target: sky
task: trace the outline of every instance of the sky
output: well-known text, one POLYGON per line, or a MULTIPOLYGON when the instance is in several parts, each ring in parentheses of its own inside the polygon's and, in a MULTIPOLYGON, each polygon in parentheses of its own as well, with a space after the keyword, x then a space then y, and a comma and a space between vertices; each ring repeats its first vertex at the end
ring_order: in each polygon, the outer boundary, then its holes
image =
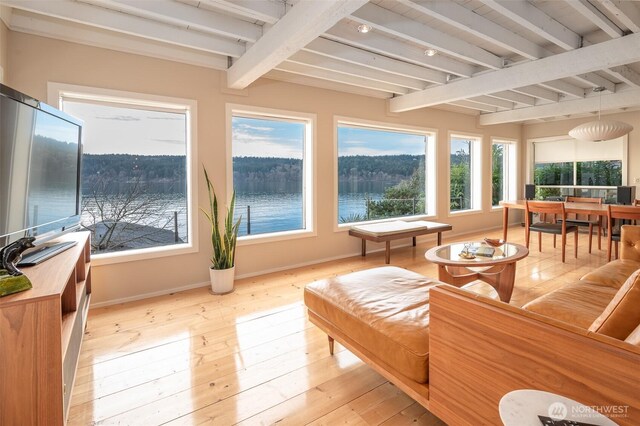
POLYGON ((458 151, 462 151, 466 154, 469 154, 470 148, 470 144, 468 139, 464 139, 452 138, 451 141, 451 153, 454 154, 458 152, 458 151))
POLYGON ((380 130, 374 130, 342 126, 338 128, 338 156, 353 156, 357 155, 374 156, 407 154, 412 155, 425 155, 425 135, 420 135, 380 130))
POLYGON ((305 125, 303 123, 240 117, 232 117, 233 157, 270 157, 303 159, 305 125))
POLYGON ((83 131, 84 153, 89 154, 110 154, 117 153, 139 155, 186 155, 186 116, 183 114, 143 110, 121 107, 65 101, 63 111, 84 121, 83 131))
MULTIPOLYGON (((233 157, 240 157, 251 156, 258 157, 303 158, 304 124, 281 121, 240 117, 234 117, 232 122, 233 140, 233 157)), ((425 155, 424 136, 412 134, 348 127, 338 127, 338 146, 339 156, 351 156, 360 155, 373 156, 407 154, 416 155, 425 155)))

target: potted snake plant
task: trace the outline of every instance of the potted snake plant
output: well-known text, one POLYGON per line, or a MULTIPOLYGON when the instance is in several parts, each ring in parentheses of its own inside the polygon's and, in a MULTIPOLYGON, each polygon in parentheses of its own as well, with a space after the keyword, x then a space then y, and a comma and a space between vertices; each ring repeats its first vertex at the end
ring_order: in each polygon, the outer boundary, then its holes
POLYGON ((211 289, 214 294, 225 294, 233 291, 234 287, 235 259, 237 237, 241 218, 239 218, 234 224, 233 221, 235 202, 235 189, 224 219, 224 229, 221 229, 219 221, 218 204, 218 200, 212 183, 208 175, 206 168, 203 167, 207 186, 209 201, 209 211, 202 208, 200 209, 203 213, 209 222, 211 227, 211 239, 213 251, 211 259, 210 273, 211 289))

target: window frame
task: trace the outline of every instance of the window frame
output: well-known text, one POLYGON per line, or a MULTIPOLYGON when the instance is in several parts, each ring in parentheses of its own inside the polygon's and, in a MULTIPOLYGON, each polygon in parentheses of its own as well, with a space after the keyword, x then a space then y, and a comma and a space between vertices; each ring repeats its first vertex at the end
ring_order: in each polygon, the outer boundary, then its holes
POLYGON ((231 103, 226 103, 226 110, 226 182, 226 191, 229 202, 234 187, 233 178, 233 135, 232 120, 235 115, 251 118, 301 122, 305 122, 305 137, 303 155, 303 211, 305 228, 298 230, 282 231, 238 237, 237 245, 241 246, 312 237, 317 236, 317 183, 316 160, 317 118, 316 114, 231 103))
POLYGON ((483 196, 483 192, 482 188, 483 178, 482 167, 483 163, 482 158, 483 153, 484 137, 482 134, 476 134, 467 132, 449 131, 448 134, 447 159, 447 207, 448 217, 452 217, 483 213, 483 208, 482 204, 483 196), (450 198, 451 190, 451 144, 453 138, 471 140, 470 152, 471 156, 471 183, 470 187, 471 193, 471 209, 452 211, 450 198))
MULTIPOLYGON (((498 137, 491 137, 491 148, 492 150, 494 144, 509 145, 509 150, 514 152, 509 155, 508 171, 506 174, 505 182, 508 182, 507 189, 503 188, 503 200, 516 200, 518 196, 517 188, 519 187, 519 182, 520 178, 518 172, 518 140, 498 137)), ((491 188, 493 188, 492 184, 493 170, 493 154, 491 150, 490 154, 490 178, 491 188)), ((492 210, 500 210, 504 207, 500 205, 492 205, 493 193, 491 190, 491 195, 489 200, 492 210)))
POLYGON ((334 205, 332 217, 334 232, 346 232, 353 226, 386 222, 394 221, 399 219, 408 220, 437 219, 437 173, 436 166, 438 133, 438 129, 401 124, 395 124, 362 119, 343 116, 334 115, 333 121, 334 149, 333 157, 334 161, 333 173, 334 181, 334 188, 333 201, 334 205), (371 220, 367 221, 345 223, 339 224, 339 190, 338 167, 338 126, 342 125, 385 131, 392 131, 425 135, 429 137, 425 152, 425 205, 431 207, 424 214, 371 220))
POLYGON ((48 97, 48 103, 62 110, 64 98, 75 101, 97 104, 101 104, 167 112, 184 112, 186 119, 186 148, 187 206, 188 210, 187 219, 187 243, 176 244, 110 253, 92 254, 92 263, 97 266, 122 263, 198 252, 198 213, 197 196, 198 192, 197 165, 197 101, 190 99, 172 97, 142 93, 60 83, 54 82, 48 82, 47 87, 48 97))

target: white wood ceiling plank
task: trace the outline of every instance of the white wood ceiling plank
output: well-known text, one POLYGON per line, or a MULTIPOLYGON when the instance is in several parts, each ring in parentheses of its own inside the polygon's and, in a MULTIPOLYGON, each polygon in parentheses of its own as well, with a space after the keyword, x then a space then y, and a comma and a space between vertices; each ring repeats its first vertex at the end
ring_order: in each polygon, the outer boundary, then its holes
POLYGON ((399 86, 372 80, 365 78, 344 74, 317 68, 297 63, 285 61, 277 66, 276 69, 282 71, 316 78, 355 86, 397 94, 404 94, 409 92, 409 89, 399 86))
POLYGON ((487 95, 495 98, 507 100, 515 103, 527 105, 532 106, 536 104, 536 99, 535 97, 512 91, 501 91, 499 92, 491 93, 487 95))
POLYGON ((229 12, 252 19, 265 22, 270 24, 274 24, 285 15, 285 6, 284 2, 278 2, 263 0, 199 0, 199 1, 215 8, 229 12))
POLYGON ((312 52, 355 64, 360 65, 398 75, 417 79, 434 83, 442 84, 446 83, 446 74, 442 72, 434 70, 417 65, 408 63, 350 46, 331 40, 320 37, 314 40, 303 49, 312 52))
POLYGON ((561 80, 553 80, 555 81, 544 82, 538 83, 543 87, 556 91, 567 96, 581 98, 585 96, 586 91, 585 89, 561 80))
POLYGON ((425 55, 423 50, 395 40, 385 35, 374 31, 366 34, 361 34, 357 32, 346 23, 342 22, 336 25, 325 33, 326 37, 361 48, 402 60, 456 75, 469 77, 476 72, 476 68, 472 65, 449 58, 443 55, 437 55, 430 57, 425 55))
POLYGON ((422 90, 428 86, 423 81, 393 74, 350 63, 305 51, 299 51, 287 60, 289 62, 297 63, 334 72, 356 76, 373 80, 392 84, 415 90, 422 90))
MULTIPOLYGON (((599 110, 600 100, 599 96, 588 97, 588 98, 564 101, 556 103, 525 108, 516 109, 509 111, 503 111, 490 114, 481 115, 479 121, 480 125, 490 125, 553 117, 559 116, 593 112, 599 110)), ((625 108, 636 107, 638 104, 637 100, 640 98, 640 89, 637 88, 601 96, 602 110, 614 110, 620 108, 625 108)))
POLYGON ((175 61, 193 65, 222 70, 227 69, 227 57, 206 52, 200 50, 188 49, 112 31, 92 27, 74 22, 18 10, 15 10, 11 17, 10 29, 17 32, 21 32, 92 46, 157 58, 175 61))
POLYGON ((580 48, 582 43, 581 37, 568 29, 557 21, 543 12, 532 4, 525 0, 481 0, 483 3, 522 26, 545 37, 548 40, 568 50, 580 48))
POLYGON ((164 22, 226 37, 254 42, 262 36, 262 27, 233 17, 217 13, 169 0, 79 0, 79 1, 121 11, 164 22))
POLYGON ((601 0, 600 3, 624 25, 632 32, 640 32, 640 9, 636 1, 606 0, 601 0))
POLYGON ((615 24, 587 0, 567 0, 565 1, 577 11, 596 25, 612 38, 617 38, 623 36, 624 32, 615 24))
POLYGON ((460 100, 458 101, 454 101, 446 104, 467 108, 490 113, 497 112, 498 108, 475 102, 467 100, 460 100))
POLYGON ((277 70, 273 70, 263 76, 266 78, 297 84, 322 88, 324 89, 350 93, 370 97, 386 99, 390 98, 392 94, 386 92, 358 87, 350 85, 315 78, 286 72, 277 70))
POLYGON ((529 85, 528 86, 513 88, 512 91, 526 95, 532 96, 536 98, 554 102, 558 102, 560 98, 559 94, 556 92, 539 86, 529 85))
POLYGON ((5 5, 21 10, 25 10, 88 25, 176 45, 192 48, 233 57, 238 57, 245 51, 244 44, 221 37, 188 30, 146 19, 90 5, 69 0, 44 1, 30 0, 2 0, 5 5))
POLYGON ((593 87, 604 87, 606 91, 612 93, 616 91, 616 87, 615 83, 611 82, 612 81, 606 79, 595 73, 590 73, 586 74, 580 74, 573 77, 579 80, 586 83, 593 87))
POLYGON ((501 58, 487 51, 448 34, 433 29, 416 21, 409 20, 400 15, 373 4, 368 4, 351 14, 355 20, 371 25, 378 30, 427 47, 432 47, 449 55, 484 66, 494 69, 502 68, 503 62, 501 58))
POLYGON ((368 0, 338 0, 328 1, 300 0, 297 4, 237 60, 227 71, 227 86, 234 89, 243 89, 316 38, 344 17, 352 13, 365 4, 368 0))
POLYGON ((566 52, 545 58, 482 74, 466 79, 458 79, 445 85, 430 88, 395 98, 391 101, 391 108, 392 112, 398 112, 430 106, 494 92, 547 82, 580 74, 640 61, 640 34, 632 34, 624 37, 566 52))
POLYGON ((492 106, 509 109, 513 109, 515 106, 514 102, 507 101, 489 96, 481 95, 483 96, 478 96, 469 98, 468 100, 486 105, 492 106))
POLYGON ((615 67, 608 69, 602 70, 617 78, 627 84, 633 86, 640 87, 640 74, 629 67, 630 66, 622 65, 624 66, 615 67))
POLYGON ((435 2, 420 0, 397 0, 403 3, 426 15, 431 16, 456 28, 511 51, 519 54, 529 59, 537 59, 541 57, 547 56, 552 53, 521 36, 512 32, 488 19, 464 7, 452 2, 435 2))

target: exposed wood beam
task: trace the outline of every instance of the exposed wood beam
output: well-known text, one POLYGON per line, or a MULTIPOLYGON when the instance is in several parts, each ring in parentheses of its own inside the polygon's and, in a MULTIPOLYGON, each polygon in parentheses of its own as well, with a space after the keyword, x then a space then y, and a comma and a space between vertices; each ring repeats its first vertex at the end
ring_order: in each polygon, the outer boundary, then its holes
POLYGON ((285 61, 277 66, 276 69, 297 74, 314 77, 320 79, 332 81, 364 88, 383 91, 396 94, 404 94, 409 92, 410 90, 404 87, 372 80, 365 78, 335 72, 324 69, 315 68, 307 65, 285 61))
POLYGON ((249 18, 265 22, 270 24, 274 24, 285 15, 285 3, 261 0, 199 0, 200 2, 205 3, 219 9, 237 14, 249 18))
POLYGON ((88 3, 160 21, 187 28, 241 40, 255 42, 263 35, 261 26, 226 15, 221 14, 169 0, 80 0, 81 2, 88 3))
POLYGON ((174 26, 98 7, 69 0, 44 1, 30 0, 2 0, 5 5, 21 10, 25 10, 88 25, 176 45, 234 57, 240 56, 245 50, 243 44, 221 37, 178 28, 174 26))
MULTIPOLYGON (((479 121, 480 125, 490 125, 551 117, 574 114, 587 113, 598 110, 600 98, 595 96, 587 98, 560 102, 556 103, 493 113, 480 116, 479 121)), ((637 106, 640 95, 640 89, 632 89, 601 96, 602 110, 608 110, 632 107, 637 106)))
POLYGON ((581 37, 568 29, 557 21, 547 15, 532 4, 525 0, 479 0, 483 3, 522 26, 540 35, 550 41, 568 50, 579 49, 582 44, 581 37))
POLYGON ((427 87, 423 81, 415 79, 397 75, 366 67, 349 63, 339 60, 305 51, 299 51, 286 61, 300 64, 307 65, 312 67, 349 75, 365 78, 377 81, 396 85, 415 90, 422 90, 427 87))
POLYGON ((408 44, 400 42, 398 40, 377 32, 372 32, 368 33, 364 36, 356 32, 353 26, 343 23, 339 23, 326 32, 325 36, 331 39, 349 44, 384 55, 456 75, 461 76, 469 77, 476 72, 476 67, 472 65, 464 63, 442 55, 436 55, 432 57, 424 55, 424 50, 408 44))
POLYGON ((616 38, 623 36, 624 32, 615 24, 587 0, 566 0, 573 8, 596 25, 611 37, 616 38))
POLYGON ((580 98, 585 97, 585 89, 563 81, 559 80, 552 81, 538 83, 542 86, 569 96, 580 98))
POLYGON ((487 96, 495 97, 495 98, 507 100, 512 102, 531 106, 535 105, 535 97, 519 93, 512 91, 502 91, 498 92, 492 93, 487 96))
POLYGON ((374 4, 367 4, 352 14, 353 19, 373 26, 378 30, 417 44, 435 48, 442 52, 455 57, 494 69, 502 69, 503 63, 501 58, 485 50, 454 36, 447 34, 388 10, 374 4))
POLYGON ((531 86, 519 87, 512 89, 515 93, 516 92, 553 102, 558 102, 560 98, 559 94, 557 92, 537 86, 529 85, 531 86))
POLYGON ((11 17, 10 29, 17 32, 22 32, 91 46, 136 54, 151 57, 164 59, 221 70, 227 69, 227 57, 192 49, 188 49, 107 30, 95 28, 69 21, 23 11, 15 10, 11 17))
POLYGON ((615 16, 632 32, 640 32, 640 8, 637 7, 637 2, 632 1, 610 0, 602 0, 600 3, 615 16))
POLYGON ((629 67, 625 65, 615 67, 608 69, 602 70, 619 79, 629 85, 633 86, 640 87, 640 74, 629 67))
POLYGON ((428 16, 433 17, 458 29, 469 33, 475 36, 530 59, 537 59, 551 54, 546 49, 476 13, 454 2, 414 0, 398 0, 398 2, 428 16))
POLYGON ((317 38, 307 45, 304 50, 312 52, 358 65, 360 65, 398 75, 422 80, 434 83, 438 83, 442 84, 446 83, 446 74, 442 72, 430 69, 417 65, 401 61, 353 47, 334 41, 323 38, 317 38))
POLYGON ((368 0, 341 0, 327 1, 301 0, 283 17, 241 57, 230 67, 227 73, 227 83, 230 88, 243 89, 306 45, 343 18, 349 15, 362 6, 368 0))
POLYGON ((525 86, 547 82, 580 74, 640 61, 640 34, 632 34, 627 36, 559 54, 507 68, 481 74, 468 79, 460 79, 445 85, 430 88, 395 98, 391 100, 391 112, 398 112, 430 106, 494 92, 519 88, 525 86))

